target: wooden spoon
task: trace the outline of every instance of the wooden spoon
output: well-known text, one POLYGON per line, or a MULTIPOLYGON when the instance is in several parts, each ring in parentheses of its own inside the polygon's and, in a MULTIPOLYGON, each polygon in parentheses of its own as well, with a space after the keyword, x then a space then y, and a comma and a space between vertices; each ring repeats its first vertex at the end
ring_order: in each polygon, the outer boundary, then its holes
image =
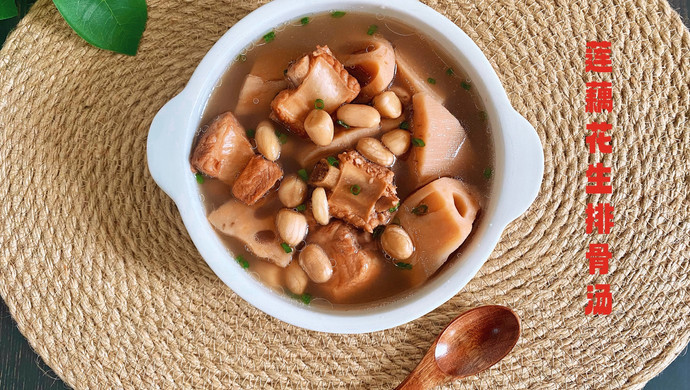
POLYGON ((431 389, 452 379, 462 378, 476 374, 494 365, 509 353, 517 343, 521 330, 520 320, 517 314, 507 307, 495 305, 478 307, 465 312, 454 319, 443 331, 433 343, 426 354, 418 365, 395 390, 431 389))

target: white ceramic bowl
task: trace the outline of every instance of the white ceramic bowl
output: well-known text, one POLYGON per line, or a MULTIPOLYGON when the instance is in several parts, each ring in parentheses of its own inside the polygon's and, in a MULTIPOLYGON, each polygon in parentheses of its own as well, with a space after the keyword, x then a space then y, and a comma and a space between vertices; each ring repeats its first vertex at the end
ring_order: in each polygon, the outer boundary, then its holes
POLYGON ((416 0, 398 0, 391 2, 372 0, 276 0, 252 12, 226 32, 201 61, 184 90, 166 104, 155 116, 149 132, 147 148, 149 170, 156 182, 175 202, 193 242, 210 267, 231 289, 248 302, 269 315, 299 327, 332 333, 365 333, 394 327, 415 319, 438 307, 459 292, 476 273, 492 252, 505 226, 524 212, 537 196, 543 173, 543 152, 539 138, 531 124, 513 109, 494 70, 480 50, 466 34, 445 17, 416 0), (190 150, 206 104, 216 84, 236 56, 253 41, 257 41, 268 31, 284 23, 304 16, 333 10, 354 11, 386 15, 402 20, 433 39, 458 61, 477 89, 485 106, 493 136, 495 156, 493 195, 483 213, 482 222, 474 228, 478 230, 460 258, 409 296, 377 307, 345 311, 307 306, 271 291, 240 268, 208 222, 197 183, 190 171, 190 150))

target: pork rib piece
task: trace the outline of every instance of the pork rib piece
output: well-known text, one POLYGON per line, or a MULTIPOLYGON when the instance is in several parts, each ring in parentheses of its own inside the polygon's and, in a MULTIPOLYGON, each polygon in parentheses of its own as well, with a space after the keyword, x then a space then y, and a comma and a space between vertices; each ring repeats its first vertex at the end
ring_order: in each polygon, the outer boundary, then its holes
POLYGON ((304 121, 309 112, 315 108, 315 101, 319 99, 323 100, 325 111, 331 114, 342 104, 351 102, 360 92, 359 82, 347 72, 342 65, 333 55, 327 46, 317 46, 315 51, 299 59, 289 67, 286 76, 289 82, 293 87, 280 92, 271 103, 272 119, 282 123, 294 133, 304 138, 308 137, 304 128, 304 121))

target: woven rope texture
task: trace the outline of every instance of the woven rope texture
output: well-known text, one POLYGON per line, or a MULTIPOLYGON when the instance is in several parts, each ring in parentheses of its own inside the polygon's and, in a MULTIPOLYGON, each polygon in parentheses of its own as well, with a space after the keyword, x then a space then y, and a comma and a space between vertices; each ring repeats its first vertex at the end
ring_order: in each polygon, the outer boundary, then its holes
POLYGON ((523 0, 468 1, 432 0, 426 2, 460 26, 484 51, 500 77, 515 108, 536 127, 545 149, 545 175, 540 195, 525 215, 507 227, 496 250, 477 276, 455 298, 421 319, 391 330, 356 336, 323 334, 291 327, 258 311, 239 298, 214 275, 193 247, 172 201, 155 185, 146 168, 145 147, 148 128, 157 109, 182 89, 206 51, 235 22, 261 4, 253 1, 149 1, 149 19, 138 56, 128 57, 92 48, 71 31, 49 0, 40 0, 10 37, 0 55, 0 292, 24 336, 59 376, 76 389, 215 388, 341 388, 384 389, 394 387, 415 366, 435 336, 458 313, 481 304, 502 304, 514 308, 523 318, 523 336, 508 358, 480 375, 447 386, 462 389, 638 389, 670 363, 690 339, 689 185, 690 181, 690 35, 665 1, 653 0, 523 0), (584 70, 586 40, 611 40, 613 48, 614 111, 595 118, 613 123, 613 155, 590 156, 584 140, 586 123, 596 117, 584 111, 585 82, 597 78, 584 70), (585 234, 585 204, 598 199, 585 195, 585 172, 589 161, 602 161, 613 166, 614 195, 603 197, 616 207, 613 232, 604 238, 614 253, 608 277, 589 277, 585 252, 595 236, 585 234), (610 316, 584 316, 586 286, 596 280, 610 282, 616 304, 610 316))

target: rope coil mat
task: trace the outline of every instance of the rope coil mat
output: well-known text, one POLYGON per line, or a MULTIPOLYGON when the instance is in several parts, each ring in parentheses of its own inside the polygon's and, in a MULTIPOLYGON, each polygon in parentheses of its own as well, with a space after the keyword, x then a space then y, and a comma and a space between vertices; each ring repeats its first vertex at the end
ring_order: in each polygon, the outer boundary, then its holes
POLYGON ((0 292, 24 336, 59 376, 76 389, 125 388, 393 388, 415 366, 438 332, 461 311, 483 304, 509 305, 523 318, 523 336, 512 353, 495 367, 477 376, 447 386, 464 389, 588 389, 625 388, 638 389, 670 363, 690 339, 689 185, 690 159, 690 35, 665 0, 603 0, 567 2, 539 0, 485 2, 436 0, 426 2, 458 24, 484 51, 498 73, 515 108, 534 124, 545 148, 545 175, 540 195, 527 214, 507 227, 494 253, 474 279, 455 298, 422 318, 391 330, 356 336, 322 334, 300 329, 275 320, 248 305, 215 277, 196 251, 171 200, 155 184, 146 169, 145 146, 150 121, 161 106, 182 89, 206 51, 235 22, 261 4, 250 1, 149 1, 149 20, 138 56, 132 58, 92 48, 70 31, 49 0, 39 0, 0 51, 0 209, 0 292), (584 71, 585 41, 610 40, 613 46, 614 111, 607 117, 584 113, 585 83, 594 77, 584 71), (614 194, 603 199, 615 205, 615 225, 610 236, 585 235, 585 204, 598 200, 586 197, 584 171, 593 159, 613 165, 614 194), (605 119, 613 125, 613 155, 590 157, 584 141, 586 122, 605 119), (614 312, 607 316, 584 316, 587 284, 609 282, 614 295, 614 312), (585 251, 597 238, 609 243, 614 255, 609 275, 589 277, 585 251))

